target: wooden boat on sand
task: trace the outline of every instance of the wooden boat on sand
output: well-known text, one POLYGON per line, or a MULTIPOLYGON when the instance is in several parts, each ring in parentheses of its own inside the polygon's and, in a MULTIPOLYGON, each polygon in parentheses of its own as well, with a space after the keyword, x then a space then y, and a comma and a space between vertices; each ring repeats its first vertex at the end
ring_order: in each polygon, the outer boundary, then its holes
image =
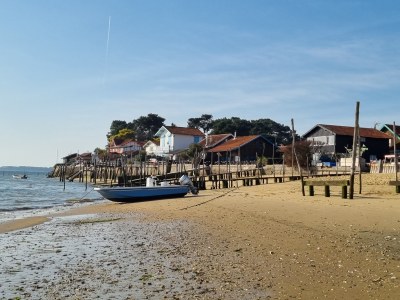
POLYGON ((197 194, 197 188, 195 188, 189 178, 185 175, 180 178, 180 185, 170 185, 166 182, 162 182, 159 186, 155 179, 151 177, 147 178, 146 182, 146 186, 130 187, 97 187, 93 189, 100 194, 105 198, 112 201, 121 202, 133 202, 150 200, 157 199, 162 199, 182 197, 186 195, 190 190, 193 194, 197 194))

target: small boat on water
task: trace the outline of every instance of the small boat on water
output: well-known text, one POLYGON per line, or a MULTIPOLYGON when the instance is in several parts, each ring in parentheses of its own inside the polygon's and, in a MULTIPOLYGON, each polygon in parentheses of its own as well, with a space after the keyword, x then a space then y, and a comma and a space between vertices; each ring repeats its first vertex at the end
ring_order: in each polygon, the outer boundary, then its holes
POLYGON ((93 189, 101 194, 105 198, 112 201, 119 202, 133 202, 159 199, 176 198, 185 196, 190 190, 193 194, 197 194, 198 190, 193 185, 191 181, 188 176, 184 175, 179 179, 180 185, 170 185, 166 182, 162 182, 158 186, 155 179, 151 177, 147 178, 146 182, 146 186, 130 187, 99 187, 93 189))
POLYGON ((26 174, 22 175, 13 175, 11 176, 15 179, 27 179, 28 178, 26 174))

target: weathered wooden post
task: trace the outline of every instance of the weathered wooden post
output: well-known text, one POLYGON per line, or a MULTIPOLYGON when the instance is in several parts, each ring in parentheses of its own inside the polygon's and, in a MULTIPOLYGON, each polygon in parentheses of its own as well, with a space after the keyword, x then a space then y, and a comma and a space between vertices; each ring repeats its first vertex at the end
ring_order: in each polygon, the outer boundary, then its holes
POLYGON ((85 178, 85 190, 87 190, 88 186, 88 164, 84 163, 83 169, 84 171, 83 171, 85 178), (85 168, 86 169, 86 173, 85 170, 85 168))
POLYGON ((359 194, 363 193, 362 192, 362 180, 361 163, 361 146, 360 131, 358 126, 357 130, 358 146, 358 157, 359 175, 359 194))
POLYGON ((97 164, 95 159, 93 167, 94 168, 93 181, 96 186, 97 178, 97 164))
POLYGON ((64 164, 63 173, 63 190, 65 190, 66 180, 66 163, 64 164))
MULTIPOLYGON (((395 180, 397 184, 398 178, 398 162, 397 151, 397 147, 396 126, 394 121, 393 124, 393 138, 394 154, 395 172, 395 180)), ((400 193, 400 186, 396 184, 396 193, 400 193)))
MULTIPOLYGON (((302 191, 302 195, 305 196, 304 184, 303 175, 302 177, 302 172, 299 160, 298 159, 297 154, 295 150, 295 142, 294 144, 295 138, 294 121, 295 120, 291 119, 292 129, 292 136, 293 142, 292 146, 293 148, 292 150, 296 159, 298 168, 301 181, 302 191)), ((292 177, 293 175, 293 161, 292 163, 292 177)))
POLYGON ((353 137, 352 156, 351 174, 350 177, 350 184, 349 199, 353 199, 354 191, 354 180, 355 170, 355 166, 357 151, 356 149, 357 145, 357 135, 359 123, 359 109, 360 103, 358 100, 356 103, 355 122, 354 132, 353 137))
POLYGON ((103 170, 103 180, 105 184, 107 184, 108 168, 107 170, 108 164, 108 158, 106 158, 103 170))
POLYGON ((330 197, 330 187, 328 184, 324 186, 325 192, 325 197, 330 197))
POLYGON ((347 198, 347 185, 343 185, 342 188, 342 198, 345 199, 347 198))
POLYGON ((291 166, 292 170, 291 175, 292 179, 290 180, 293 180, 294 174, 294 158, 296 154, 295 151, 295 135, 294 128, 293 119, 291 119, 292 123, 292 149, 291 166))
POLYGON ((315 186, 311 185, 309 187, 309 194, 310 196, 314 196, 314 187, 315 186))

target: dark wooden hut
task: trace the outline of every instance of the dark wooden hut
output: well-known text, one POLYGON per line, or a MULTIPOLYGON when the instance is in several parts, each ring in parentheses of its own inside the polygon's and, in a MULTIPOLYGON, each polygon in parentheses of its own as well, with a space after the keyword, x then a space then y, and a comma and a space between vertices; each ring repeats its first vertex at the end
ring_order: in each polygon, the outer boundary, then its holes
POLYGON ((215 163, 219 157, 220 162, 222 161, 239 162, 253 162, 257 160, 257 158, 262 156, 267 157, 272 157, 274 153, 273 146, 274 148, 274 144, 264 137, 260 135, 253 135, 247 136, 236 137, 214 147, 208 149, 207 152, 211 154, 212 158, 212 163, 215 163))
MULTIPOLYGON (((333 125, 318 124, 302 136, 302 138, 312 142, 314 145, 319 144, 322 152, 328 155, 335 156, 338 154, 343 154, 347 153, 347 149, 351 149, 352 147, 354 132, 354 127, 333 125)), ((359 128, 361 147, 366 149, 361 156, 366 159, 367 162, 373 159, 381 159, 388 153, 390 136, 374 128, 359 128)))

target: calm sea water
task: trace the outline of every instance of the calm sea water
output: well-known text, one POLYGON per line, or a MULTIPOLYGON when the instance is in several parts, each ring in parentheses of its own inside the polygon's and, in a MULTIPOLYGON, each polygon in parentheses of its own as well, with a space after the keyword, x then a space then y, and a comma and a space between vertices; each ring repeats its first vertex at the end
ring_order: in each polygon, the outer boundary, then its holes
POLYGON ((45 173, 26 173, 29 179, 17 179, 13 178, 13 172, 2 171, 0 174, 0 222, 19 217, 42 214, 45 214, 51 211, 58 210, 69 207, 76 204, 102 200, 101 196, 96 192, 94 192, 92 187, 88 184, 87 191, 85 183, 71 182, 66 182, 64 191, 64 183, 55 178, 47 178, 45 173))

